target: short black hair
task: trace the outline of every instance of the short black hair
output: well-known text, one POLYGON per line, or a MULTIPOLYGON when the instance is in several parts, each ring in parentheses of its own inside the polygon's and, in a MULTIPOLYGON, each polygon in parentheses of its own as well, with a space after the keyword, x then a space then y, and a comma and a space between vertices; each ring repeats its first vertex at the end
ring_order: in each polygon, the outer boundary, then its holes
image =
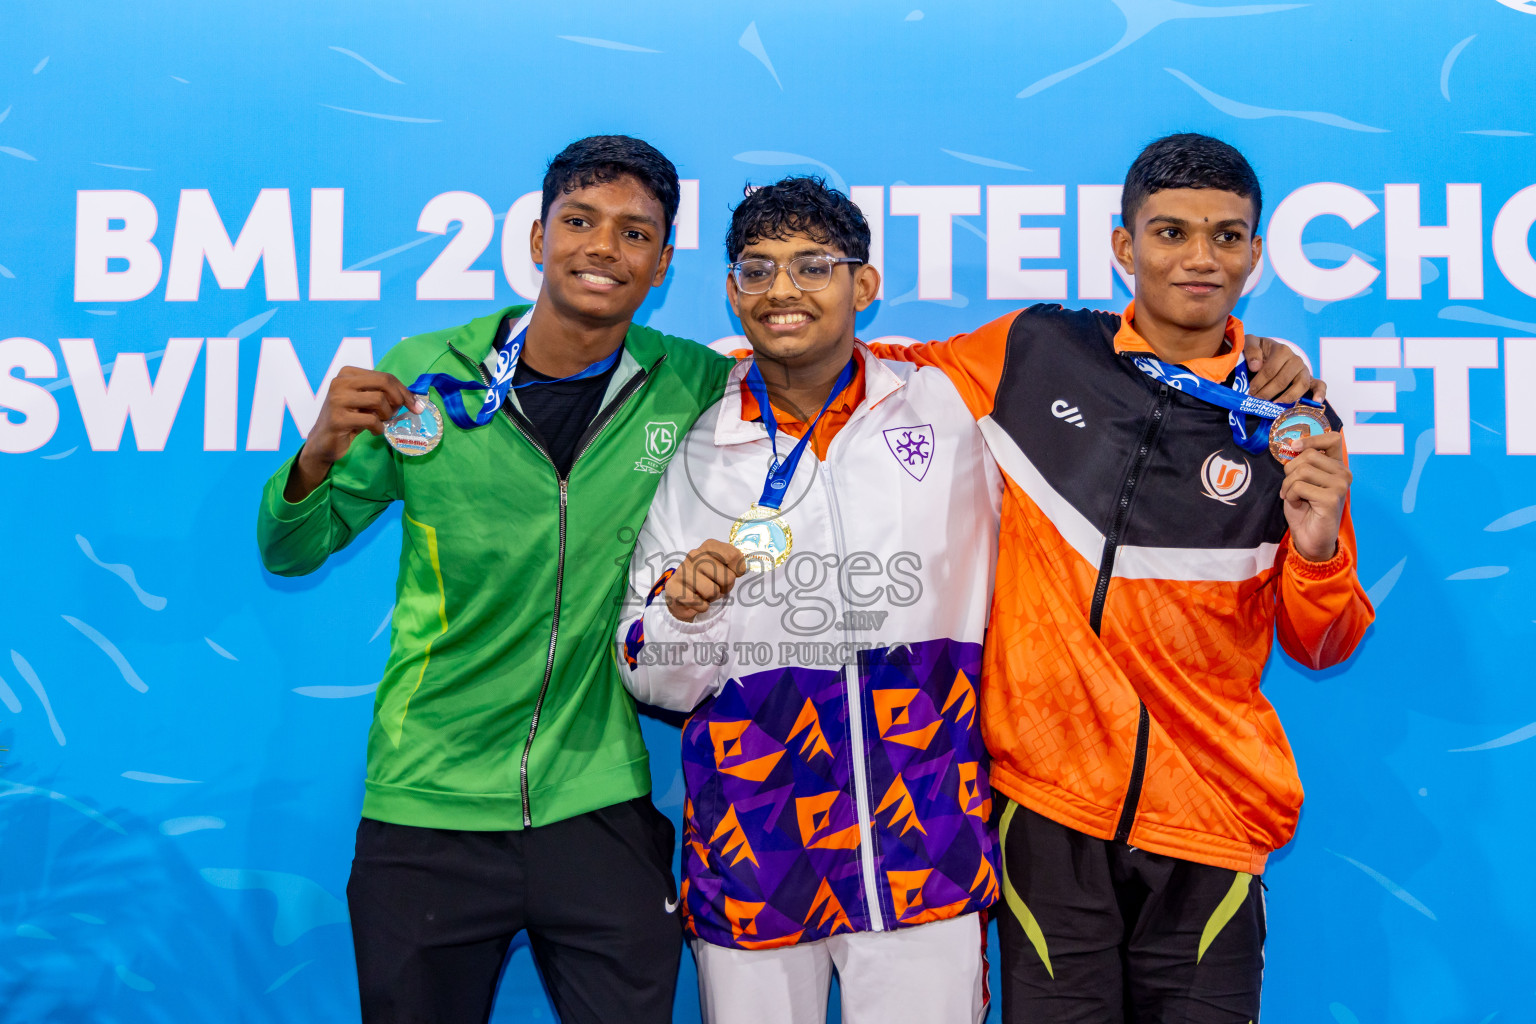
POLYGON ((1149 196, 1157 192, 1172 189, 1213 189, 1231 192, 1251 200, 1253 207, 1253 224, 1257 227, 1262 209, 1262 195, 1259 180, 1249 163, 1237 149, 1213 137, 1194 133, 1178 133, 1159 138, 1145 147, 1128 169, 1122 192, 1122 224, 1133 233, 1136 214, 1149 196))
POLYGON ((659 150, 642 140, 622 135, 601 135, 587 137, 571 143, 549 162, 543 181, 541 220, 547 220, 550 209, 558 196, 627 176, 636 179, 664 208, 663 234, 669 233, 679 206, 680 185, 676 168, 659 150))
POLYGON ((827 185, 822 178, 814 176, 791 176, 752 191, 735 207, 726 240, 727 258, 734 263, 746 247, 763 239, 783 240, 794 234, 804 234, 821 244, 839 249, 848 256, 868 262, 871 236, 869 225, 859 208, 843 193, 827 185))

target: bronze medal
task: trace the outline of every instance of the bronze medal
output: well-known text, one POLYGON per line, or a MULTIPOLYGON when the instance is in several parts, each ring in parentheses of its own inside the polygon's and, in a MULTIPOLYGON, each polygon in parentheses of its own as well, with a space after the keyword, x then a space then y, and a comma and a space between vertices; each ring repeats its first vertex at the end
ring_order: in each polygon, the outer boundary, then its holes
POLYGON ((1301 442, 1309 437, 1327 432, 1331 428, 1322 410, 1314 406, 1297 405, 1288 410, 1276 419, 1269 429, 1269 450, 1276 460, 1284 464, 1295 458, 1302 450, 1301 442))

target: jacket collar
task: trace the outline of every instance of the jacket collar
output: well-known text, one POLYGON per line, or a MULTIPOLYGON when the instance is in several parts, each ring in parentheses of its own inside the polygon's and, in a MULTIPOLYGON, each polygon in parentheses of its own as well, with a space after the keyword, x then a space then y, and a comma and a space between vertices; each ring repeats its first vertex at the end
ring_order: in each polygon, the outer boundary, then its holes
MULTIPOLYGON (((1237 318, 1229 314, 1224 332, 1229 350, 1213 356, 1192 359, 1183 364, 1188 369, 1200 376, 1219 384, 1225 383, 1244 356, 1245 337, 1243 323, 1237 318)), ((1153 348, 1134 328, 1135 303, 1133 299, 1122 314, 1121 324, 1114 338, 1114 347, 1117 354, 1146 354, 1158 356, 1153 348)))
MULTIPOLYGON (((748 359, 738 362, 729 375, 722 400, 719 404, 713 442, 717 447, 743 443, 767 438, 767 429, 761 421, 749 421, 742 418, 742 384, 753 360, 748 359)), ((862 360, 865 378, 865 398, 848 419, 851 423, 904 386, 905 380, 887 367, 863 342, 855 341, 855 357, 862 360)))
MULTIPOLYGON (((503 335, 525 313, 532 308, 532 304, 521 304, 508 307, 465 324, 448 336, 448 343, 464 357, 493 369, 498 343, 504 340, 503 335)), ((624 348, 627 357, 632 357, 639 367, 651 371, 664 356, 664 350, 657 332, 631 322, 626 334, 624 348)))
MULTIPOLYGON (((516 322, 533 307, 530 303, 508 307, 464 325, 448 337, 448 346, 470 361, 478 363, 488 376, 494 373, 498 352, 516 322)), ((643 370, 650 373, 664 357, 665 352, 657 332, 632 323, 627 330, 619 365, 611 377, 600 407, 606 407, 617 395, 635 374, 643 370)), ((516 390, 508 390, 508 399, 521 413, 522 407, 516 390)))

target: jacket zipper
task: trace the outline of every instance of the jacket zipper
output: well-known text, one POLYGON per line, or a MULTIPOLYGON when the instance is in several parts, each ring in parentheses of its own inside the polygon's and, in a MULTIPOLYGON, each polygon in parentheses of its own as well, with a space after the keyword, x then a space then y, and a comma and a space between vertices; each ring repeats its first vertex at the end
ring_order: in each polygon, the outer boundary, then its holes
MULTIPOLYGON (((568 474, 562 477, 557 474, 559 483, 558 540, 557 574, 553 615, 545 670, 531 718, 529 732, 521 756, 519 769, 523 827, 532 828, 528 764, 543 705, 552 676, 557 646, 566 544, 568 493, 568 474)), ((579 443, 580 447, 572 463, 571 469, 591 447, 599 433, 613 418, 622 406, 648 378, 648 371, 642 368, 623 387, 615 398, 591 423, 579 443)), ((535 437, 531 423, 516 410, 512 403, 504 402, 501 407, 519 433, 554 467, 554 462, 547 449, 535 437)), ((481 363, 472 363, 482 381, 487 386, 492 382, 481 363)), ((448 347, 463 361, 472 362, 450 343, 448 347)), ((656 365, 665 359, 664 353, 656 365)))
MULTIPOLYGON (((871 931, 884 931, 883 916, 878 890, 874 848, 874 825, 870 809, 872 801, 867 775, 862 699, 857 653, 853 665, 845 665, 850 737, 852 745, 851 762, 857 817, 861 830, 860 857, 864 894, 869 911, 871 931)), ((821 464, 821 475, 830 506, 835 549, 841 565, 845 546, 841 526, 840 511, 832 478, 830 462, 821 464)), ((852 634, 845 629, 845 640, 852 652, 852 634)), ((845 623, 848 610, 840 607, 845 623)))
MULTIPOLYGON (((1169 403, 1169 390, 1166 384, 1160 384, 1156 403, 1140 437, 1135 457, 1124 481, 1110 529, 1106 537, 1100 568, 1090 608, 1090 626, 1096 635, 1101 635, 1103 612, 1112 575, 1116 552, 1129 517, 1133 496, 1169 403)), ((1116 842, 1126 842, 1134 823, 1145 774, 1150 723, 1149 714, 1145 703, 1139 701, 1138 725, 1132 769, 1123 805, 1114 836, 1116 842)))
POLYGON ((553 616, 545 672, 531 718, 528 736, 520 759, 520 784, 524 827, 532 827, 529 787, 528 766, 532 743, 536 734, 542 706, 552 674, 556 650, 558 634, 566 540, 567 481, 562 477, 559 482, 560 499, 559 504, 559 531, 557 573, 553 616))

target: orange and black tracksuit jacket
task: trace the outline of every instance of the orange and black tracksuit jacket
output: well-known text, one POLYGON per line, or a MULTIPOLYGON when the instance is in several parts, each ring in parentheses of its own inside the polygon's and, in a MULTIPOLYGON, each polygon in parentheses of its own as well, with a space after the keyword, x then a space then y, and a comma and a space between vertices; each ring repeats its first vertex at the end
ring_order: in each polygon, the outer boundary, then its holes
MULTIPOLYGON (((1152 380, 1132 363, 1127 353, 1151 351, 1126 316, 1040 304, 946 341, 904 348, 876 347, 882 356, 941 367, 960 388, 1005 476, 999 562, 985 650, 982 691, 984 737, 993 757, 992 785, 1013 800, 1081 833, 1200 863, 1256 875, 1294 832, 1303 794, 1289 742, 1259 683, 1275 634, 1288 655, 1317 670, 1350 655, 1375 615, 1356 576, 1354 533, 1346 508, 1336 556, 1326 563, 1310 563, 1291 551, 1279 489, 1284 468, 1267 454, 1254 456, 1235 444, 1225 411, 1152 380)), ((1242 326, 1229 319, 1229 352, 1186 365, 1197 374, 1229 384, 1242 354, 1242 326)))

